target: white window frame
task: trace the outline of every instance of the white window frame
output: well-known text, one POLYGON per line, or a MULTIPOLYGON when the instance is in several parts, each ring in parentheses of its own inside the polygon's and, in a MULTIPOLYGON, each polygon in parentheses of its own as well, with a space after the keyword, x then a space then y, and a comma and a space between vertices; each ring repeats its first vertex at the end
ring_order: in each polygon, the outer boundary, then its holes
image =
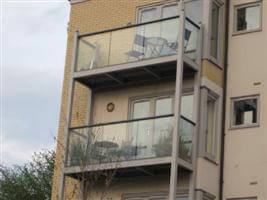
MULTIPOLYGON (((123 194, 122 199, 123 200, 158 200, 167 200, 168 198, 168 193, 166 192, 151 192, 147 193, 143 193, 123 194)), ((188 197, 188 196, 187 192, 181 192, 176 195, 176 199, 181 198, 188 197)))
POLYGON ((234 129, 247 128, 257 127, 260 126, 260 95, 258 94, 254 95, 239 97, 235 97, 231 98, 231 102, 230 123, 230 129, 234 129), (242 100, 248 100, 251 99, 256 99, 257 101, 257 111, 256 109, 257 122, 255 123, 239 125, 234 125, 234 102, 236 102, 242 100))
POLYGON ((215 196, 210 194, 211 193, 204 192, 202 196, 202 200, 215 200, 216 197, 215 196))
POLYGON ((227 198, 227 200, 257 200, 257 196, 252 196, 254 197, 248 197, 234 198, 227 198))
POLYGON ((238 35, 242 34, 255 32, 262 31, 262 1, 254 1, 256 2, 252 2, 244 4, 235 5, 234 8, 234 13, 233 18, 234 16, 233 23, 233 34, 231 35, 235 36, 233 35, 238 35), (237 31, 237 10, 242 8, 255 7, 255 6, 259 6, 260 8, 260 15, 259 28, 252 29, 248 30, 245 30, 237 31))
MULTIPOLYGON (((155 115, 156 107, 156 101, 160 99, 169 98, 171 98, 172 102, 172 109, 173 111, 174 103, 174 97, 173 93, 162 93, 160 94, 150 95, 130 98, 129 101, 129 112, 129 119, 133 119, 134 109, 134 105, 135 103, 149 101, 150 105, 150 116, 148 117, 153 117, 157 115, 155 115)), ((171 113, 169 114, 174 114, 172 113, 171 113)))
POLYGON ((150 10, 156 8, 158 13, 159 18, 158 18, 154 20, 158 20, 162 19, 162 8, 168 6, 174 5, 178 5, 178 0, 173 0, 171 1, 167 1, 163 3, 162 2, 160 3, 152 4, 143 6, 138 8, 137 10, 136 17, 137 15, 136 19, 137 23, 140 23, 141 21, 141 12, 145 11, 146 10, 150 10))
POLYGON ((201 89, 201 130, 202 136, 201 141, 202 139, 201 146, 202 146, 200 151, 203 157, 210 161, 214 163, 217 163, 217 153, 218 141, 219 133, 218 135, 219 127, 219 108, 220 96, 216 93, 208 88, 204 87, 202 88, 201 89), (207 102, 209 96, 215 100, 215 108, 214 110, 215 114, 214 131, 213 144, 213 148, 211 153, 208 153, 206 150, 206 141, 207 121, 208 123, 207 114, 207 102))
POLYGON ((215 200, 216 198, 216 196, 205 191, 201 189, 197 190, 196 191, 196 192, 198 199, 203 200, 215 200))
POLYGON ((208 52, 209 58, 212 62, 221 67, 222 61, 222 56, 223 44, 221 39, 223 35, 223 10, 222 8, 224 4, 223 3, 221 0, 210 0, 209 11, 209 30, 208 47, 208 52), (217 50, 217 58, 213 57, 211 53, 211 41, 212 23, 212 4, 215 3, 219 8, 219 15, 218 32, 217 50))

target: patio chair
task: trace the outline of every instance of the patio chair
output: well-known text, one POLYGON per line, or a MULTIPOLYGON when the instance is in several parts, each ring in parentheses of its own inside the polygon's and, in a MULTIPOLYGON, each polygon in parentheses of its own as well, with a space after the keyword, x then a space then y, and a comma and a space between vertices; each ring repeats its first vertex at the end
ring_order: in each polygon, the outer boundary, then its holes
POLYGON ((145 54, 145 50, 147 45, 146 42, 146 38, 144 36, 137 34, 136 33, 134 40, 133 47, 132 51, 126 52, 126 56, 127 55, 130 57, 136 58, 136 59, 140 60, 142 56, 146 55, 145 54))

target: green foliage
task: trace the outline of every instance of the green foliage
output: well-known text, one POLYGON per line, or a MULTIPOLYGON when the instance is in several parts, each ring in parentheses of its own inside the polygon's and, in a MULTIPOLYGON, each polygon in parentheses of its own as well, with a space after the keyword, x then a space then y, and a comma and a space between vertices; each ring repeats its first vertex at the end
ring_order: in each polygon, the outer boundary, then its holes
MULTIPOLYGON (((157 144, 153 145, 154 151, 157 157, 171 156, 172 150, 172 129, 168 129, 166 132, 166 134, 161 134, 157 144)), ((179 157, 188 162, 191 162, 191 156, 190 158, 191 152, 191 147, 192 145, 190 141, 187 145, 188 141, 186 141, 184 137, 180 136, 179 151, 179 157)), ((180 134, 183 135, 183 131, 181 130, 180 134)))
POLYGON ((16 166, 10 167, 0 166, 0 200, 48 200, 51 198, 52 180, 53 172, 54 168, 55 152, 52 150, 43 150, 39 153, 35 153, 32 160, 22 166, 16 166))
POLYGON ((153 145, 155 153, 157 157, 170 156, 171 156, 172 146, 172 133, 171 131, 173 130, 169 130, 168 129, 167 134, 162 134, 159 139, 157 144, 153 145))

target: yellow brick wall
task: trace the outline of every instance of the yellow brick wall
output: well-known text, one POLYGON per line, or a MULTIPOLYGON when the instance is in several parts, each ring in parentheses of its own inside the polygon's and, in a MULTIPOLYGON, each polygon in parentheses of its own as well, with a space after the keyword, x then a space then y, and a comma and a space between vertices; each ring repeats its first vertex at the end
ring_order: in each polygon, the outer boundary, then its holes
MULTIPOLYGON (((136 23, 136 10, 141 6, 162 2, 166 2, 166 0, 88 0, 81 3, 78 3, 71 5, 71 10, 69 26, 66 56, 64 77, 62 94, 61 107, 58 136, 57 138, 58 142, 57 148, 56 165, 54 172, 52 195, 52 200, 58 200, 58 189, 61 172, 60 165, 62 162, 62 157, 64 138, 64 128, 66 123, 67 103, 71 70, 74 32, 79 31, 80 33, 95 32, 118 27, 125 26, 130 23, 136 23)), ((86 115, 88 96, 88 89, 79 84, 75 84, 75 90, 73 106, 72 125, 84 124, 86 119, 86 115)), ((68 183, 71 180, 67 180, 68 183)))

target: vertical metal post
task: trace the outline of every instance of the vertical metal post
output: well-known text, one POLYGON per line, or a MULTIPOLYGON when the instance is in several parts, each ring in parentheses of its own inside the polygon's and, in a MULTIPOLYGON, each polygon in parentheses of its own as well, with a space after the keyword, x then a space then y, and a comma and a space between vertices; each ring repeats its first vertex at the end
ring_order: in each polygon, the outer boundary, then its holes
POLYGON ((172 151, 171 172, 170 176, 169 195, 169 200, 175 200, 176 196, 177 188, 178 164, 179 146, 179 138, 180 118, 181 96, 182 91, 183 73, 183 68, 184 63, 183 59, 184 53, 184 31, 185 23, 184 4, 184 0, 180 0, 179 5, 179 21, 178 50, 177 60, 176 75, 175 97, 174 112, 174 123, 173 134, 172 151))
POLYGON ((77 54, 78 40, 79 33, 77 30, 74 34, 73 51, 73 55, 70 72, 69 79, 69 84, 67 101, 66 116, 63 116, 65 122, 64 125, 64 135, 63 152, 62 159, 60 165, 60 173, 61 171, 59 183, 58 198, 59 200, 63 200, 64 198, 64 186, 65 182, 64 169, 66 162, 66 158, 68 144, 69 134, 69 127, 71 123, 72 109, 73 100, 74 92, 74 82, 73 75, 75 70, 77 54))
POLYGON ((196 61, 199 67, 197 72, 195 73, 194 78, 194 99, 193 120, 196 124, 194 128, 193 139, 192 143, 193 145, 192 159, 193 171, 190 175, 189 188, 189 199, 193 200, 197 200, 198 198, 199 197, 195 194, 196 180, 197 160, 198 140, 199 127, 200 105, 200 88, 201 76, 202 56, 202 49, 203 27, 201 24, 198 36, 197 45, 197 59, 196 61))

